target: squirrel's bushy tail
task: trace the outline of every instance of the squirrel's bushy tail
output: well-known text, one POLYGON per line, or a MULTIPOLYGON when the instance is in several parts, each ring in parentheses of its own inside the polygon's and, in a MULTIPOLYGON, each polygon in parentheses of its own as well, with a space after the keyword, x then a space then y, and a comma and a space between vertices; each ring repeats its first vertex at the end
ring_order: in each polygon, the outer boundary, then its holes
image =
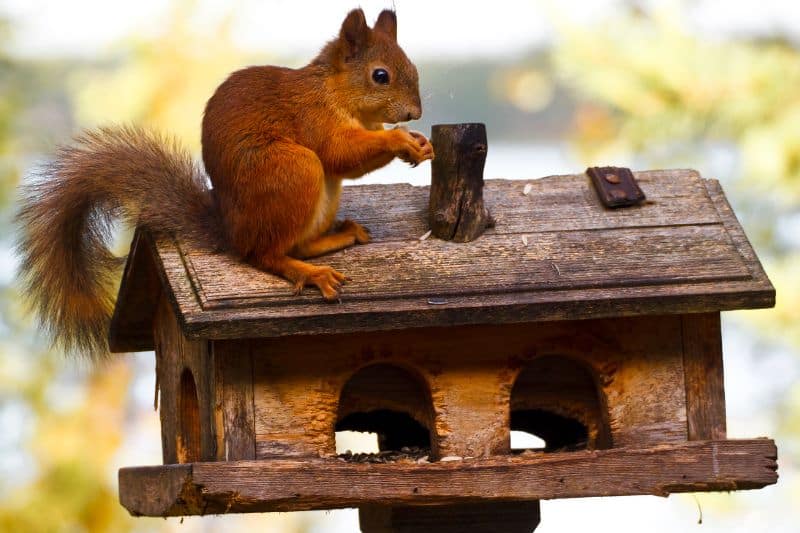
POLYGON ((19 231, 17 250, 21 261, 19 275, 27 296, 53 343, 69 352, 98 357, 108 353, 107 334, 115 297, 115 288, 122 260, 112 254, 107 245, 115 219, 121 219, 133 227, 137 225, 214 246, 219 242, 220 225, 214 201, 203 173, 186 150, 178 147, 174 141, 140 128, 132 127, 99 128, 82 133, 73 144, 59 149, 53 161, 44 167, 32 181, 22 187, 21 207, 17 215, 19 231))

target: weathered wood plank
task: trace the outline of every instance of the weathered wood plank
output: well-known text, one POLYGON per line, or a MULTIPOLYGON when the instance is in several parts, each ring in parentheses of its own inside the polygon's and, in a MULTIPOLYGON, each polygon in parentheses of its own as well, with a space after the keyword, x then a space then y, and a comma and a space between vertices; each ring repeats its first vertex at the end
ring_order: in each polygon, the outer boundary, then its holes
POLYGON ((109 347, 112 352, 139 351, 152 349, 153 343, 152 333, 155 307, 161 296, 161 283, 151 244, 147 243, 141 231, 137 231, 134 235, 128 260, 124 271, 108 337, 109 347))
POLYGON ((156 370, 160 395, 159 410, 161 422, 162 450, 165 465, 192 460, 213 460, 217 455, 217 428, 214 420, 215 384, 207 341, 186 339, 178 324, 170 306, 162 294, 154 319, 154 337, 156 341, 156 370), (190 372, 194 387, 194 401, 187 397, 180 383, 184 369, 190 372), (193 404, 193 408, 187 411, 185 403, 193 404), (191 440, 191 450, 187 447, 191 440))
POLYGON ((223 339, 347 333, 373 331, 387 331, 436 325, 447 326, 492 323, 496 324, 661 314, 693 313, 770 307, 774 305, 774 290, 754 290, 751 282, 730 282, 726 283, 697 283, 682 285, 680 294, 676 294, 673 286, 618 287, 603 289, 584 289, 566 294, 562 291, 546 291, 458 296, 438 299, 437 294, 391 301, 356 301, 337 304, 309 304, 202 312, 185 318, 185 332, 189 337, 223 339))
POLYGON ((225 461, 255 459, 256 455, 253 383, 253 362, 249 342, 245 341, 214 341, 214 357, 219 360, 218 367, 221 371, 222 381, 222 411, 224 434, 224 452, 223 456, 225 461))
POLYGON ((604 383, 605 401, 602 407, 608 410, 609 424, 614 447, 645 447, 660 443, 686 441, 686 402, 683 384, 684 380, 682 363, 681 324, 680 317, 674 316, 595 320, 592 330, 598 338, 608 337, 610 346, 593 348, 585 359, 594 362, 594 368, 602 368, 603 361, 614 369, 601 378, 604 383))
POLYGON ((437 463, 352 464, 333 459, 308 461, 285 460, 196 463, 189 466, 137 467, 121 469, 119 473, 120 501, 133 515, 158 516, 344 508, 371 504, 388 505, 441 504, 624 495, 666 495, 679 492, 722 491, 759 488, 777 482, 776 447, 771 439, 699 441, 640 449, 618 449, 501 457, 437 463))
POLYGON ((441 124, 433 126, 431 140, 436 150, 437 156, 431 163, 431 183, 428 219, 433 236, 449 241, 462 242, 472 241, 481 235, 487 227, 493 226, 494 222, 484 204, 483 195, 484 182, 483 173, 487 150, 486 127, 481 122, 468 124, 441 124))
POLYGON ((690 440, 724 439, 726 435, 726 421, 723 364, 720 323, 719 313, 688 314, 682 317, 683 359, 684 364, 688 435, 690 440))
MULTIPOLYGON (((170 509, 176 509, 176 503, 187 497, 192 498, 192 493, 193 488, 191 484, 193 464, 170 464, 165 466, 157 466, 126 468, 120 469, 118 474, 120 503, 134 516, 167 516, 170 509)), ((203 509, 203 502, 195 498, 182 504, 185 509, 203 509)), ((202 512, 194 514, 205 514, 202 512)))
POLYGON ((169 309, 162 296, 154 318, 153 335, 155 342, 156 374, 156 392, 158 396, 157 402, 161 428, 162 452, 162 457, 164 464, 173 464, 179 462, 177 447, 177 435, 179 428, 179 377, 183 364, 182 357, 178 348, 178 340, 174 338, 174 328, 170 328, 170 322, 169 309))
MULTIPOLYGON (((485 181, 484 200, 498 224, 488 234, 500 234, 655 226, 709 224, 719 223, 720 219, 705 188, 703 179, 693 170, 670 170, 666 171, 647 171, 634 173, 649 200, 645 204, 620 210, 606 210, 597 197, 586 174, 554 176, 530 180, 510 180, 494 179, 485 181), (531 184, 528 195, 522 194, 526 184, 531 184)), ((375 241, 409 240, 421 236, 429 229, 428 212, 429 187, 417 187, 406 184, 364 185, 345 187, 340 206, 340 218, 354 218, 369 228, 375 241)))
POLYGON ((754 291, 750 282, 696 283, 681 286, 681 294, 676 294, 672 287, 649 286, 602 289, 586 289, 565 294, 561 291, 547 291, 513 294, 453 296, 440 300, 435 293, 427 296, 392 301, 391 306, 384 301, 346 302, 338 305, 322 304, 288 305, 284 307, 207 311, 185 318, 185 333, 191 338, 206 338, 225 339, 349 333, 372 331, 387 331, 436 325, 447 326, 492 323, 496 324, 661 314, 694 313, 770 307, 774 305, 774 290, 754 291))
POLYGON ((225 406, 224 383, 225 362, 214 353, 215 341, 208 341, 211 358, 211 365, 214 368, 209 368, 209 372, 213 372, 214 379, 213 402, 213 424, 216 441, 216 456, 215 460, 220 461, 226 460, 225 438, 225 417, 224 410, 225 406))
POLYGON ((351 406, 339 403, 341 392, 356 370, 373 364, 392 365, 420 386, 416 394, 380 394, 395 373, 371 374, 370 382, 378 383, 369 401, 361 404, 365 411, 382 408, 407 413, 429 429, 433 456, 479 457, 509 452, 509 413, 515 409, 541 409, 583 422, 581 414, 569 410, 570 399, 553 394, 554 402, 547 402, 547 383, 522 380, 516 389, 518 375, 530 368, 541 373, 540 358, 573 362, 559 371, 584 371, 592 382, 581 405, 597 413, 596 430, 610 431, 613 446, 645 446, 687 440, 680 316, 644 316, 625 319, 603 319, 525 324, 479 325, 444 328, 415 328, 393 333, 372 332, 353 335, 292 336, 252 341, 257 457, 329 455, 334 453, 334 429, 338 414, 347 414, 351 406))
MULTIPOLYGON (((330 265, 352 278, 344 296, 347 300, 390 299, 438 295, 490 294, 555 289, 567 291, 593 287, 613 287, 655 285, 674 285, 691 282, 744 280, 749 278, 749 272, 732 245, 724 229, 718 225, 538 233, 531 234, 526 245, 518 236, 500 235, 459 244, 436 240, 380 243, 354 248, 344 253, 316 259, 311 262, 330 265)), ((184 254, 184 259, 192 264, 202 305, 205 310, 254 307, 303 302, 313 303, 319 301, 319 295, 309 291, 299 297, 293 294, 291 285, 283 280, 265 274, 228 256, 189 251, 184 254)))
POLYGON ((198 296, 197 289, 193 284, 193 277, 190 273, 192 265, 186 265, 180 253, 168 254, 163 253, 168 245, 169 240, 162 237, 147 235, 145 240, 152 248, 154 257, 161 282, 163 294, 173 311, 175 317, 182 329, 186 330, 186 322, 188 317, 196 316, 203 312, 198 296))
POLYGON ((750 271, 752 278, 763 291, 771 291, 774 305, 774 288, 768 278, 743 229, 725 196, 719 181, 712 179, 708 179, 703 182, 725 228, 740 255, 744 260, 750 271))

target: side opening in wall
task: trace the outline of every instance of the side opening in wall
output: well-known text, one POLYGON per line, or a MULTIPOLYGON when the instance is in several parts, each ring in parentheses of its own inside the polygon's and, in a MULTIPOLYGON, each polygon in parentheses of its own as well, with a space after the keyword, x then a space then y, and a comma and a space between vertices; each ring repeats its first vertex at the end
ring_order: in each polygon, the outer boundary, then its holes
POLYGON ((510 428, 512 436, 511 448, 513 453, 531 449, 546 452, 610 448, 612 445, 605 402, 592 374, 583 364, 568 358, 556 356, 546 356, 534 360, 521 371, 512 389, 510 403, 510 428))
POLYGON ((197 391, 193 375, 189 369, 184 369, 180 378, 180 393, 178 403, 178 417, 177 454, 179 463, 186 463, 199 461, 201 444, 199 406, 197 391))
POLYGON ((407 456, 420 458, 432 454, 431 428, 433 423, 432 405, 429 391, 422 379, 406 369, 391 364, 376 364, 364 368, 354 374, 344 386, 341 392, 335 429, 337 452, 348 458, 375 460, 370 455, 390 458, 394 456, 407 456))

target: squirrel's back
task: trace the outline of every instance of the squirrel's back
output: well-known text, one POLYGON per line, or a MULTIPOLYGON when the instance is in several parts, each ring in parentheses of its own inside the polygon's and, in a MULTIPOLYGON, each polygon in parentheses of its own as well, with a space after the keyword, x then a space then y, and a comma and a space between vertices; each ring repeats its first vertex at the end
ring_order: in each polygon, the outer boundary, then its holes
POLYGON ((215 91, 207 103, 202 122, 202 155, 206 171, 216 187, 225 179, 235 174, 237 163, 247 158, 277 139, 286 140, 303 145, 308 145, 308 128, 315 132, 327 130, 319 124, 328 119, 324 110, 326 97, 324 90, 326 72, 321 67, 306 67, 302 69, 294 69, 272 66, 253 66, 233 72, 215 91))

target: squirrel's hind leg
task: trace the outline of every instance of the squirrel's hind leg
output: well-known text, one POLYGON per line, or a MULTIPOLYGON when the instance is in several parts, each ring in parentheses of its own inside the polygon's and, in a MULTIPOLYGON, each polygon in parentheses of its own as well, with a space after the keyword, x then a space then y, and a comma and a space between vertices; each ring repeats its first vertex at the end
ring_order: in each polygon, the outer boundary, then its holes
POLYGON ((370 242, 370 236, 368 230, 360 224, 348 219, 343 221, 333 233, 327 234, 310 240, 296 246, 289 255, 299 258, 309 258, 340 250, 358 244, 365 244, 370 242))
POLYGON ((293 282, 295 286, 295 291, 298 295, 306 285, 313 285, 319 288, 324 298, 329 301, 337 301, 341 291, 341 287, 347 279, 345 275, 328 266, 317 266, 301 261, 295 258, 310 258, 342 249, 357 244, 366 244, 370 239, 368 231, 361 225, 351 220, 345 220, 338 227, 335 232, 312 239, 294 247, 289 257, 273 258, 265 258, 261 260, 264 268, 293 282))
POLYGON ((222 213, 226 220, 234 248, 257 267, 292 281, 298 293, 306 285, 317 286, 326 300, 336 301, 346 277, 329 266, 316 266, 291 257, 290 251, 305 240, 312 241, 319 235, 328 196, 323 168, 315 153, 297 144, 285 141, 275 141, 260 149, 257 157, 252 156, 239 161, 233 187, 226 183, 216 184, 221 201, 222 213))

